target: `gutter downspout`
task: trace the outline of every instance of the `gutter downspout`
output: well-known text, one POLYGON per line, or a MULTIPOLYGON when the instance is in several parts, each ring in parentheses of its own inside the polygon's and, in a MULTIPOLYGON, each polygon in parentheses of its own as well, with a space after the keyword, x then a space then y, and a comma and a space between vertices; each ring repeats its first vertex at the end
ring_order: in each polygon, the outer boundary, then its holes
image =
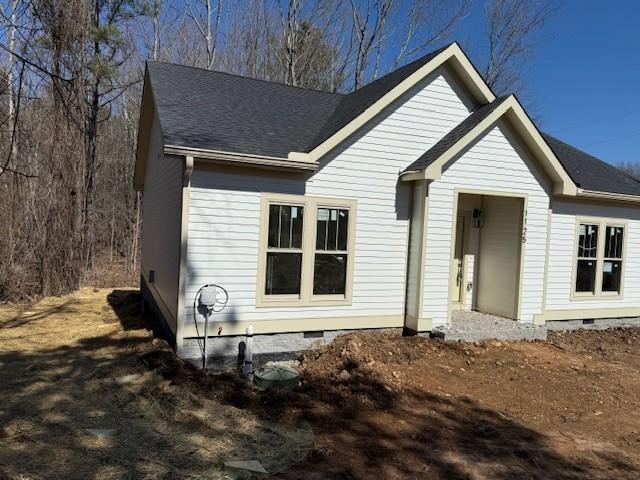
POLYGON ((185 281, 187 265, 187 255, 189 212, 190 186, 191 178, 194 168, 194 156, 186 155, 185 159, 182 182, 181 215, 180 221, 181 225, 180 234, 179 284, 178 289, 177 309, 176 344, 176 351, 179 356, 179 351, 183 345, 183 338, 184 326, 186 321, 185 296, 185 281))

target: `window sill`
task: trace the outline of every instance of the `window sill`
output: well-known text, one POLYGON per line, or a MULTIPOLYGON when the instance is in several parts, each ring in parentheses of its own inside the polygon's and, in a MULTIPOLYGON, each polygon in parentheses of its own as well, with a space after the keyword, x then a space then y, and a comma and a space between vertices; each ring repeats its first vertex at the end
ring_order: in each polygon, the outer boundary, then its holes
POLYGON ((614 292, 606 293, 604 292, 599 294, 591 293, 579 293, 573 292, 570 297, 570 300, 575 301, 602 300, 622 300, 624 297, 622 292, 614 292))
POLYGON ((263 297, 263 298, 256 301, 256 308, 292 307, 302 307, 325 306, 350 306, 352 303, 351 299, 343 296, 335 296, 329 295, 330 298, 316 297, 306 301, 304 299, 268 298, 263 297))

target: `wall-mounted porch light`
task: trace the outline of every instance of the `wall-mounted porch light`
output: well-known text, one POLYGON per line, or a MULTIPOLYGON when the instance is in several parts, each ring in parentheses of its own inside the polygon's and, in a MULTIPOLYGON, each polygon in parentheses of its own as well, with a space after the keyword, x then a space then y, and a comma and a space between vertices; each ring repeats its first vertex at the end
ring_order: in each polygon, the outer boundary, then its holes
POLYGON ((481 209, 474 208, 473 213, 473 227, 476 228, 483 228, 484 224, 484 213, 481 209))

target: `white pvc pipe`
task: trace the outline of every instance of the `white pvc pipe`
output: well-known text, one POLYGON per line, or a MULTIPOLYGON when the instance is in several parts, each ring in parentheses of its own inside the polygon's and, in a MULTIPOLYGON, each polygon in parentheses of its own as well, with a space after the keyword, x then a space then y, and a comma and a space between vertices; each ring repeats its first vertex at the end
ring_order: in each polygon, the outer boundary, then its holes
POLYGON ((246 328, 245 352, 244 353, 244 374, 246 378, 251 382, 253 378, 253 367, 252 363, 253 349, 253 343, 254 327, 251 325, 246 328))

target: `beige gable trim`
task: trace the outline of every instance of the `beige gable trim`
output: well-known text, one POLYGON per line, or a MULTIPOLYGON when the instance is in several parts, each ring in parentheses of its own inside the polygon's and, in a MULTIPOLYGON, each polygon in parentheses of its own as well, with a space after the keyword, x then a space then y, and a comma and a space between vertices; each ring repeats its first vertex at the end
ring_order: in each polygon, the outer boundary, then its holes
MULTIPOLYGON (((387 93, 380 99, 368 108, 361 114, 307 154, 310 161, 317 161, 334 148, 353 134, 403 94, 427 76, 446 63, 464 83, 474 98, 481 104, 489 103, 494 100, 495 96, 456 42, 448 47, 387 93)), ((298 152, 291 152, 288 156, 293 157, 301 154, 298 152)))
POLYGON ((441 177, 443 167, 456 156, 499 120, 505 117, 525 141, 525 143, 542 162, 545 170, 550 175, 554 185, 554 193, 564 195, 575 196, 578 192, 577 187, 566 172, 558 159, 544 140, 515 97, 511 95, 479 124, 460 139, 425 169, 420 171, 404 172, 401 176, 401 180, 408 181, 419 179, 437 180, 441 177))

